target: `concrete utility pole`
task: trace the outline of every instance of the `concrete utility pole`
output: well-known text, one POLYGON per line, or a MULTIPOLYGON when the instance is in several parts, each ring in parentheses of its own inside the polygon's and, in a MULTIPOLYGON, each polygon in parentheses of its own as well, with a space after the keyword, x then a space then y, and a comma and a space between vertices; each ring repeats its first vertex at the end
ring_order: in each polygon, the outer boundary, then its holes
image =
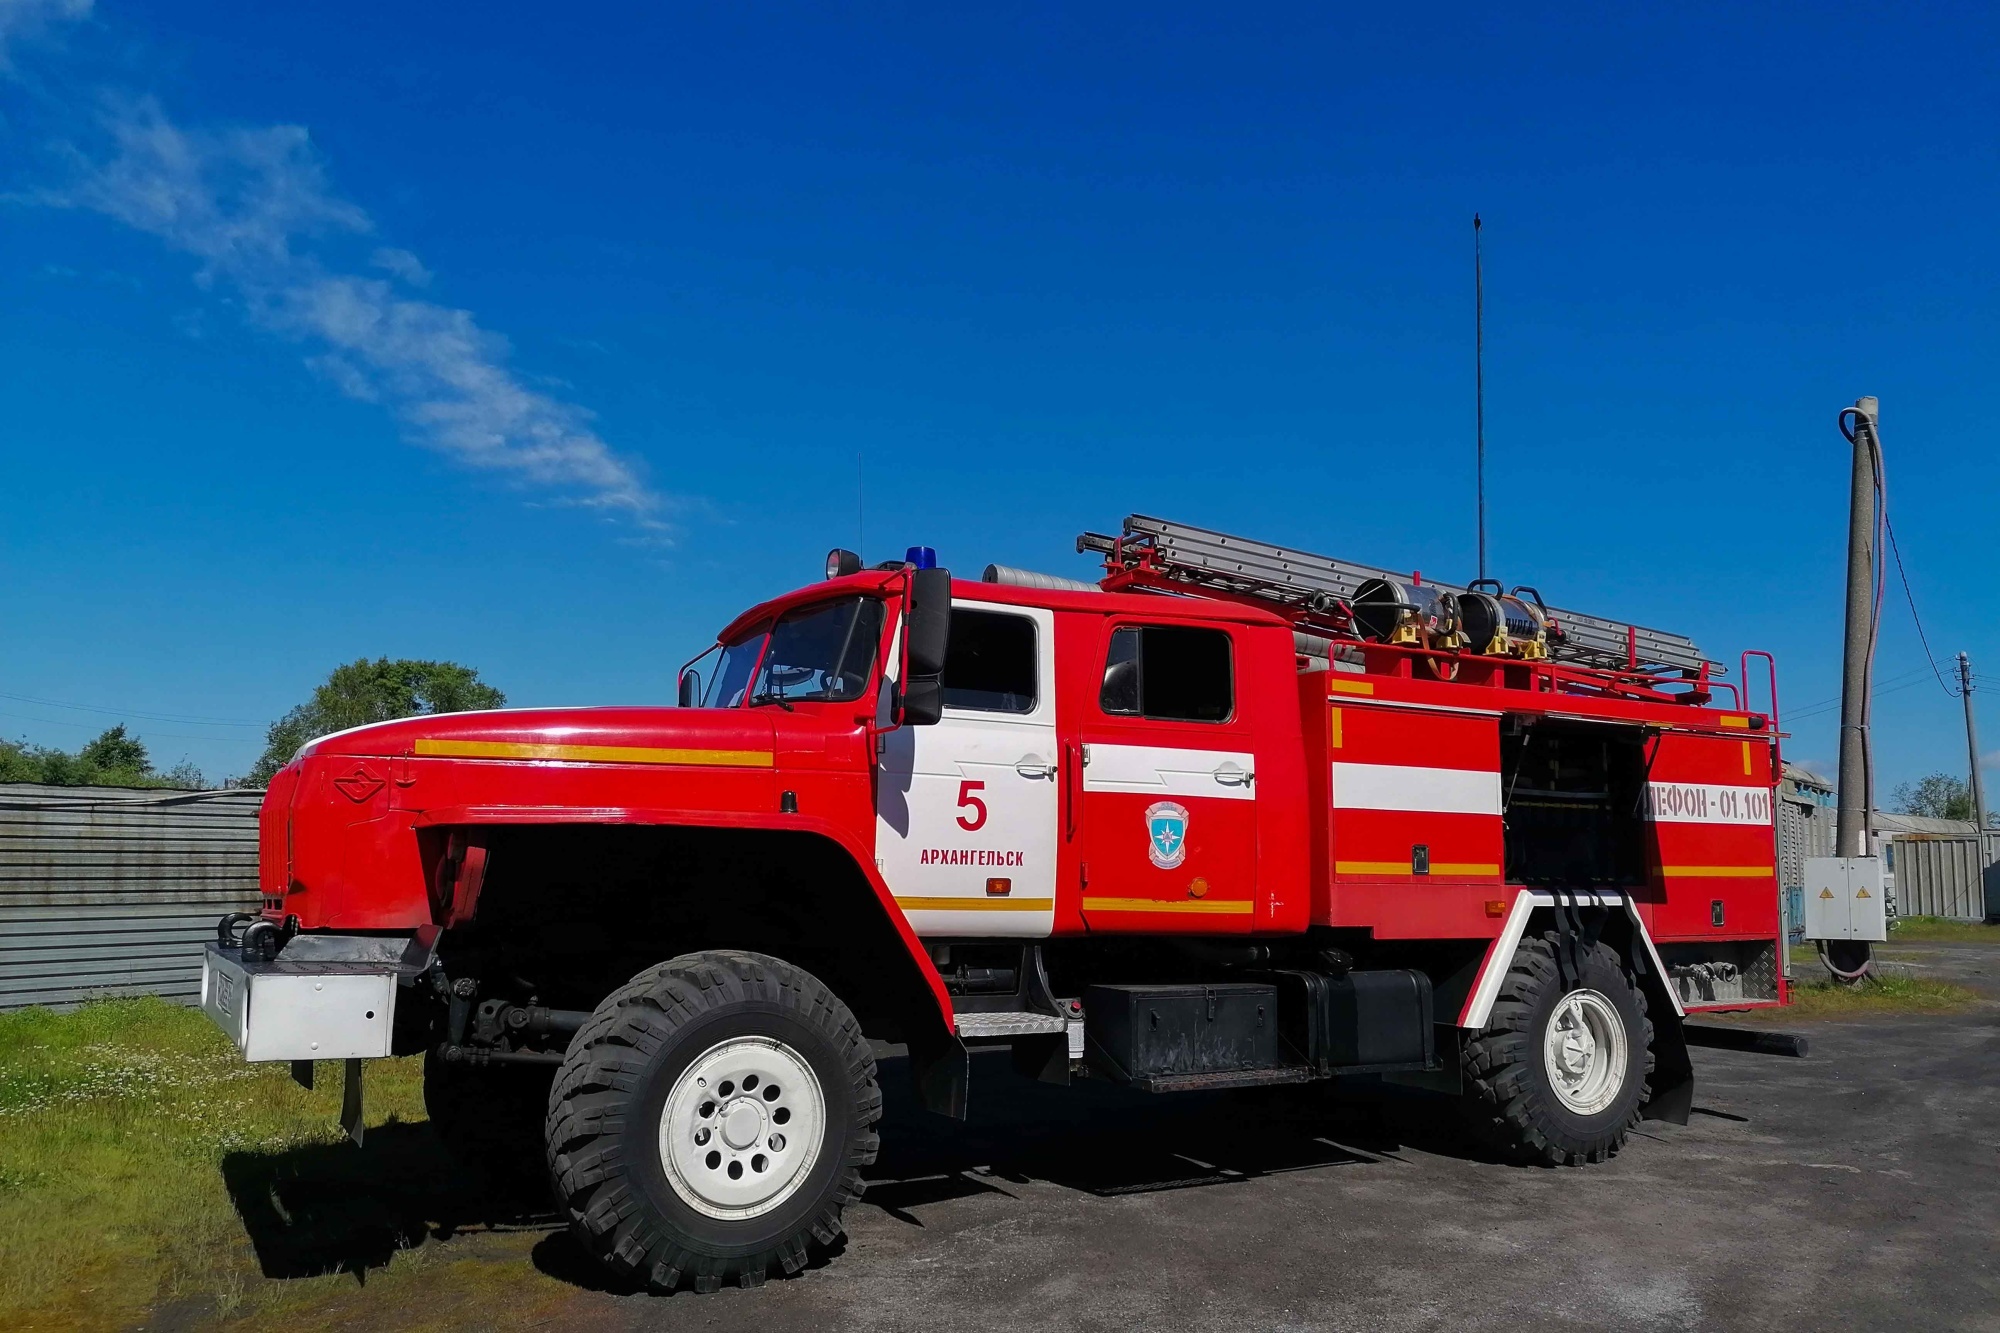
POLYGON ((1850 857, 1868 856, 1867 835, 1872 822, 1867 750, 1868 676, 1873 634, 1874 535, 1875 523, 1874 459, 1878 399, 1870 395, 1856 400, 1853 437, 1842 694, 1839 745, 1835 856, 1850 857))
POLYGON ((1970 791, 1974 807, 1976 826, 1982 839, 1980 858, 1983 864, 1983 838, 1987 823, 1987 808, 1984 794, 1974 708, 1972 699, 1973 687, 1968 655, 1961 651, 1958 655, 1959 676, 1964 709, 1970 768, 1970 791))

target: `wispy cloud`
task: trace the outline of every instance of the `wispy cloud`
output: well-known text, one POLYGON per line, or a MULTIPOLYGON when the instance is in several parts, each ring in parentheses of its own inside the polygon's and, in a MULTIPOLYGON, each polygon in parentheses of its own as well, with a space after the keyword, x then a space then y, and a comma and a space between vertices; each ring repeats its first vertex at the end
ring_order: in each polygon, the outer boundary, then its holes
POLYGON ((413 253, 402 249, 385 247, 376 249, 370 260, 372 266, 389 273, 416 287, 428 287, 433 275, 413 253))
MULTIPOLYGON (((648 486, 638 465, 614 451, 594 430, 588 410, 543 391, 508 367, 509 344, 466 311, 415 298, 404 289, 428 285, 432 274, 413 253, 393 247, 375 247, 367 264, 387 277, 344 269, 326 256, 375 231, 367 212, 335 191, 304 127, 283 125, 221 131, 180 127, 154 99, 106 97, 83 146, 69 147, 69 183, 36 196, 45 204, 96 211, 197 260, 196 282, 239 300, 254 325, 312 348, 306 362, 347 395, 391 409, 413 440, 470 467, 506 475, 554 494, 559 501, 600 509, 659 536, 665 500, 648 486)), ((0 0, 0 16, 32 8, 29 0, 0 0)), ((77 4, 43 0, 40 8, 59 18, 77 4)), ((15 29, 13 17, 0 17, 0 39, 15 29)))
POLYGON ((59 25, 88 17, 92 8, 92 0, 0 0, 0 69, 9 68, 8 48, 15 39, 36 37, 59 25))

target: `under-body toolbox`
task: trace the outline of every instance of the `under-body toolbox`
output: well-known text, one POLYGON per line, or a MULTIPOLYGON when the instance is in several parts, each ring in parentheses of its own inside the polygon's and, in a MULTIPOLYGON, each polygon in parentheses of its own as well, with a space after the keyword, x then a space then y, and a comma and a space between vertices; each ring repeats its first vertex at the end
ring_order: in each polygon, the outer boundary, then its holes
POLYGON ((1148 1087, 1203 1076, 1272 1070, 1283 1064, 1277 1017, 1277 987, 1264 984, 1102 985, 1088 988, 1084 997, 1087 1049, 1092 1064, 1113 1079, 1148 1087))
POLYGON ((358 1059, 390 1056, 398 983, 429 965, 429 946, 410 936, 297 935, 269 958, 254 945, 208 943, 204 952, 201 1007, 251 1061, 358 1059))

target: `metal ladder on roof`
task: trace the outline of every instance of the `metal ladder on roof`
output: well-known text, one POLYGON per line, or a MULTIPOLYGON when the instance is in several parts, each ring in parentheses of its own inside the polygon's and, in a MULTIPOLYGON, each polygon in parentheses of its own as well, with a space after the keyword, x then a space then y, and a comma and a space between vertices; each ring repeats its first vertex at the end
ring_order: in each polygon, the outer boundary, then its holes
MULTIPOLYGON (((1378 578, 1410 583, 1410 575, 1142 515, 1127 516, 1120 537, 1089 533, 1079 536, 1077 550, 1104 554, 1109 562, 1129 568, 1147 567, 1154 574, 1198 590, 1268 602, 1316 619, 1352 603, 1362 583, 1378 578)), ((1561 635, 1548 649, 1551 659, 1613 671, 1660 670, 1712 675, 1720 673, 1689 637, 1550 606, 1546 613, 1561 626, 1561 635)), ((1464 586, 1432 581, 1429 586, 1455 595, 1468 591, 1464 586)))

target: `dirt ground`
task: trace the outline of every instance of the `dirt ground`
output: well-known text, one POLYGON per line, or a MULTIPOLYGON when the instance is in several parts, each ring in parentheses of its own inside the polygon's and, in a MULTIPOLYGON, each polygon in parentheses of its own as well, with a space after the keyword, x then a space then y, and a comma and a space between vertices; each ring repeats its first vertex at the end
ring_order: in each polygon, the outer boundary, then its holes
MULTIPOLYGON (((1457 1142, 1439 1105, 1416 1093, 1334 1111, 1292 1090, 1161 1100, 1092 1084, 1067 1092, 1017 1080, 1001 1058, 977 1066, 970 1123, 937 1121, 900 1098, 900 1070, 884 1068, 892 1103, 883 1152, 842 1251, 793 1279, 704 1297, 611 1291, 545 1218, 462 1215, 428 1225, 435 1282, 403 1276, 394 1309, 368 1306, 366 1273, 399 1258, 288 1247, 285 1208, 263 1209, 252 1226, 267 1277, 322 1270, 332 1258, 356 1270, 356 1288, 328 1305, 298 1311, 301 1325, 357 1320, 378 1326, 809 1329, 1410 1329, 1442 1326, 1635 1329, 1884 1327, 2000 1330, 2000 950, 1929 942, 1887 950, 1909 972, 1972 984, 1990 998, 1944 1015, 1897 1014, 1802 1022, 1765 1014, 1756 1021, 1810 1036, 1806 1060, 1698 1049, 1696 1112, 1685 1128, 1648 1123, 1612 1164, 1573 1170, 1522 1169, 1481 1159, 1457 1142)), ((398 1126, 376 1153, 419 1152, 426 1126, 398 1126)), ((315 1226, 316 1237, 368 1235, 367 1203, 350 1199, 354 1228, 315 1226)), ((395 1205, 418 1216, 436 1202, 403 1193, 395 1205)))

